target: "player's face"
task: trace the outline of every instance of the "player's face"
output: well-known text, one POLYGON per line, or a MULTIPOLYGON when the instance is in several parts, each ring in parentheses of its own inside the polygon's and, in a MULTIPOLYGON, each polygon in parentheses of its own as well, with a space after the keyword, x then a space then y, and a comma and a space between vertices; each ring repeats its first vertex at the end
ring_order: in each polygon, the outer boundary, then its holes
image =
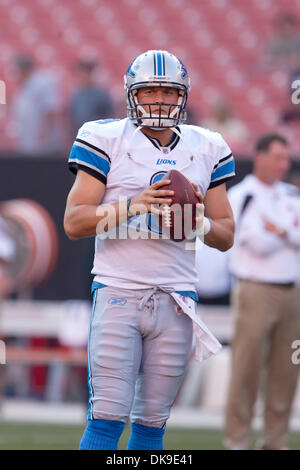
POLYGON ((273 183, 284 179, 290 167, 290 158, 287 146, 278 141, 274 141, 270 146, 268 152, 259 156, 258 162, 260 169, 263 173, 267 182, 273 183))
POLYGON ((144 108, 147 113, 156 114, 162 113, 167 115, 169 111, 169 106, 163 107, 165 106, 157 106, 154 104, 161 104, 159 105, 168 104, 177 104, 178 100, 178 91, 176 88, 166 87, 146 87, 144 88, 140 88, 137 93, 137 99, 139 104, 145 104, 144 108), (152 106, 145 106, 151 102, 152 106))

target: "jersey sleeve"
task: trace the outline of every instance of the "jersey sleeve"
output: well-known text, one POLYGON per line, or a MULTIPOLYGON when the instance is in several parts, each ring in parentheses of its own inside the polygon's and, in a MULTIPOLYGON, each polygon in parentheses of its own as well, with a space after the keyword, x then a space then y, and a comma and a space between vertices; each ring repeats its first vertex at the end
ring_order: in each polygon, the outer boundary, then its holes
POLYGON ((68 161, 68 165, 71 171, 76 174, 79 168, 80 169, 86 172, 105 184, 107 183, 107 177, 110 167, 111 160, 106 150, 104 139, 102 145, 100 144, 101 140, 95 136, 95 132, 92 126, 92 123, 85 123, 80 129, 71 150, 68 161))
POLYGON ((221 143, 217 156, 217 160, 212 172, 211 177, 210 184, 208 188, 209 189, 213 188, 231 179, 235 176, 235 163, 233 155, 229 147, 220 135, 221 143))

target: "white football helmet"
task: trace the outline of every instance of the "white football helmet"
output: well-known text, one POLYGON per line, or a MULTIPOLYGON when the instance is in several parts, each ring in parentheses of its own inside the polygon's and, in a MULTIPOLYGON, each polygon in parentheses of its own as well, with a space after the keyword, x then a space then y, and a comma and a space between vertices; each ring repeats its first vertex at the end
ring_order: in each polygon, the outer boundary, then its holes
MULTIPOLYGON (((185 109, 188 93, 190 89, 190 80, 186 69, 182 62, 175 56, 167 51, 157 50, 149 50, 136 58, 130 65, 124 77, 125 87, 127 98, 127 111, 128 117, 141 127, 149 127, 156 130, 162 130, 166 128, 171 128, 185 121, 187 117, 185 109), (168 114, 162 114, 160 104, 160 112, 152 115, 150 106, 148 113, 142 105, 137 102, 137 92, 139 88, 152 86, 171 87, 178 89, 179 94, 177 104, 163 104, 164 108, 169 107, 168 114)), ((147 105, 153 105, 158 103, 147 103, 147 105)))

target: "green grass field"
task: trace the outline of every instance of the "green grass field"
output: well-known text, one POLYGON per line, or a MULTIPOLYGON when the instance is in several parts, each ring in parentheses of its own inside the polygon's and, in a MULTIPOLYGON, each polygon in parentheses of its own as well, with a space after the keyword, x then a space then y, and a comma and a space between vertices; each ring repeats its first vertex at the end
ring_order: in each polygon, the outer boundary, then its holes
MULTIPOLYGON (((22 424, 0 423, 0 450, 70 450, 78 448, 78 444, 82 434, 83 427, 79 426, 27 424, 22 424)), ((221 431, 214 430, 192 429, 175 429, 171 428, 167 430, 164 442, 165 449, 170 450, 222 450, 223 448, 221 441, 222 436, 221 431)), ((290 445, 290 449, 300 450, 300 433, 291 434, 290 445)), ((120 441, 119 448, 121 450, 126 449, 130 429, 126 427, 120 441)))

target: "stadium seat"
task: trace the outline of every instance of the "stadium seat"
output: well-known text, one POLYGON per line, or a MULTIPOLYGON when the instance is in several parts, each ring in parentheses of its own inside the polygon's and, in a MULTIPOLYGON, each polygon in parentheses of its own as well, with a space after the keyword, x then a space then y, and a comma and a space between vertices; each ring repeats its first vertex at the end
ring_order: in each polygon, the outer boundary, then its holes
MULTIPOLYGON (((273 30, 273 21, 278 12, 286 10, 286 0, 279 0, 275 3, 270 0, 254 0, 248 3, 237 0, 214 0, 202 2, 195 0, 174 0, 145 2, 141 0, 121 0, 114 2, 107 0, 74 0, 71 5, 69 0, 28 0, 23 3, 16 0, 0 0, 0 77, 7 78, 12 72, 6 70, 19 52, 33 54, 39 65, 64 68, 63 94, 66 89, 65 83, 72 84, 74 79, 72 66, 77 58, 94 57, 103 67, 102 79, 113 88, 122 85, 122 78, 130 60, 146 49, 163 48, 171 50, 185 62, 188 69, 193 70, 191 98, 202 99, 201 112, 195 106, 195 118, 199 120, 214 94, 221 91, 227 96, 236 114, 247 123, 254 137, 257 130, 269 127, 268 119, 273 113, 278 116, 287 99, 287 89, 279 72, 261 68, 265 44, 273 30)), ((297 15, 300 5, 300 0, 289 2, 289 10, 297 15)), ((14 80, 10 80, 10 93, 15 89, 14 80)))

